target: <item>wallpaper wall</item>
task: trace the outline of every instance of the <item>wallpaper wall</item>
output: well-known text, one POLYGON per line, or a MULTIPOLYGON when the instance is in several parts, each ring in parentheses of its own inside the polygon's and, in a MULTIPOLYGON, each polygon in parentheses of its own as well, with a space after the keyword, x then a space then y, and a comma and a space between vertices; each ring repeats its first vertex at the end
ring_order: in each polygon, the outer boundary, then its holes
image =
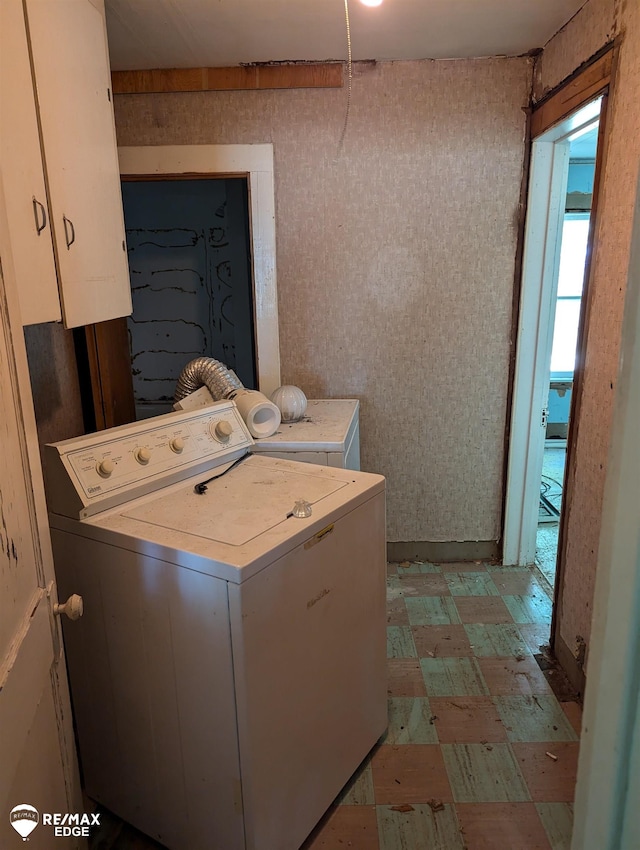
POLYGON ((539 100, 550 90, 555 87, 611 40, 619 29, 618 20, 618 10, 620 6, 620 0, 587 0, 579 13, 548 42, 536 63, 534 75, 534 100, 539 100))
POLYGON ((524 150, 525 116, 533 76, 530 58, 481 60, 366 63, 355 65, 351 109, 343 149, 337 150, 345 115, 346 89, 116 96, 116 126, 120 145, 273 143, 275 158, 278 296, 283 383, 299 384, 310 397, 355 397, 361 400, 362 468, 385 474, 388 485, 388 536, 391 541, 491 541, 499 537, 503 491, 504 443, 518 211, 524 150))
POLYGON ((561 603, 560 636, 571 651, 578 653, 581 638, 589 644, 604 488, 614 399, 618 372, 620 337, 629 259, 633 215, 640 157, 640 3, 622 0, 591 0, 564 31, 548 45, 540 66, 542 91, 556 85, 557 65, 550 57, 563 55, 562 65, 577 67, 600 46, 596 41, 622 34, 619 66, 610 108, 608 154, 601 193, 591 290, 592 297, 584 374, 583 399, 577 437, 575 495, 566 519, 568 544, 561 603))

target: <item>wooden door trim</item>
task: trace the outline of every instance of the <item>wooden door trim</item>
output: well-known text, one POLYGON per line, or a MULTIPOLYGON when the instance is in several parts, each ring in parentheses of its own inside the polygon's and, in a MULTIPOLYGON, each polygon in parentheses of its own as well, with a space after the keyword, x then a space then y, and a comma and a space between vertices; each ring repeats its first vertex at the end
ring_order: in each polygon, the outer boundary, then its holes
POLYGON ((89 377, 93 402, 94 423, 87 422, 88 429, 92 423, 98 431, 135 421, 135 405, 131 373, 130 350, 126 317, 86 326, 85 335, 89 377))
POLYGON ((594 99, 610 86, 616 70, 620 43, 619 38, 604 48, 533 106, 531 113, 531 139, 533 140, 588 102, 594 99))

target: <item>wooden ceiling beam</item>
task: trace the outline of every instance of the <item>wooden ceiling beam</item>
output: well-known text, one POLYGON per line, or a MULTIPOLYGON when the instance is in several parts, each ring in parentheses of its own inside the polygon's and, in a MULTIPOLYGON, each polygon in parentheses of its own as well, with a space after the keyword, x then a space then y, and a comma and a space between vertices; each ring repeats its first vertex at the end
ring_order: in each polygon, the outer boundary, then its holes
POLYGON ((112 71, 112 86, 114 94, 185 92, 309 88, 338 88, 343 86, 343 67, 341 62, 312 64, 308 63, 181 69, 165 69, 122 71, 112 71))

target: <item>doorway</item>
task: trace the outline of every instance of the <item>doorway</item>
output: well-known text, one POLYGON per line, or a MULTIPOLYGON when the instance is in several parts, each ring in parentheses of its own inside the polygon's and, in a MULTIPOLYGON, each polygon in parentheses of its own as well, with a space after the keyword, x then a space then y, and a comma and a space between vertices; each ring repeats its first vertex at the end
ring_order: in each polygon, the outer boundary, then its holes
POLYGON ((599 117, 592 125, 573 133, 569 140, 569 158, 566 199, 561 227, 557 291, 552 320, 553 328, 542 473, 540 485, 540 499, 536 545, 535 563, 552 587, 554 586, 566 463, 567 442, 579 328, 589 237, 599 122, 599 117))
POLYGON ((245 176, 204 179, 126 179, 121 182, 133 305, 133 313, 127 320, 136 415, 139 419, 171 411, 177 380, 185 364, 200 356, 215 358, 234 371, 246 388, 256 389, 253 287, 252 283, 247 181, 245 176))
MULTIPOLYGON (((281 384, 280 367, 275 238, 275 205, 273 147, 270 143, 250 145, 200 145, 119 147, 120 172, 123 179, 184 179, 220 177, 241 177, 247 180, 251 255, 254 342, 257 388, 268 396, 281 384)), ((126 318, 92 325, 85 329, 86 341, 82 340, 86 353, 82 356, 87 365, 86 383, 91 387, 90 409, 85 416, 94 420, 93 428, 97 430, 131 422, 135 417, 128 335, 126 318)))
POLYGON ((522 285, 506 497, 503 559, 505 564, 539 565, 550 584, 554 586, 566 474, 567 442, 570 410, 574 407, 574 379, 576 351, 583 348, 587 269, 593 235, 591 212, 596 183, 595 164, 603 97, 599 95, 560 120, 533 140, 523 262, 522 285))
POLYGON ((249 222, 253 285, 255 354, 258 390, 269 396, 280 384, 280 371, 278 307, 276 272, 274 161, 273 144, 232 145, 204 145, 122 147, 118 149, 121 177, 125 179, 141 179, 146 176, 157 179, 205 177, 245 177, 248 187, 249 222))

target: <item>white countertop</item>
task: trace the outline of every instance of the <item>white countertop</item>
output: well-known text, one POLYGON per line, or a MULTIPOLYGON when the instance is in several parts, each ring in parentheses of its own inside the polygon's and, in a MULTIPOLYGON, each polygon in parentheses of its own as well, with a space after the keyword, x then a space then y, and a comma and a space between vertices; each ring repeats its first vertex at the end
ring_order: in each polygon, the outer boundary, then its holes
POLYGON ((355 399, 309 399, 304 418, 296 423, 281 423, 276 433, 270 437, 257 439, 252 451, 318 451, 339 452, 344 451, 358 422, 359 401, 355 399))

